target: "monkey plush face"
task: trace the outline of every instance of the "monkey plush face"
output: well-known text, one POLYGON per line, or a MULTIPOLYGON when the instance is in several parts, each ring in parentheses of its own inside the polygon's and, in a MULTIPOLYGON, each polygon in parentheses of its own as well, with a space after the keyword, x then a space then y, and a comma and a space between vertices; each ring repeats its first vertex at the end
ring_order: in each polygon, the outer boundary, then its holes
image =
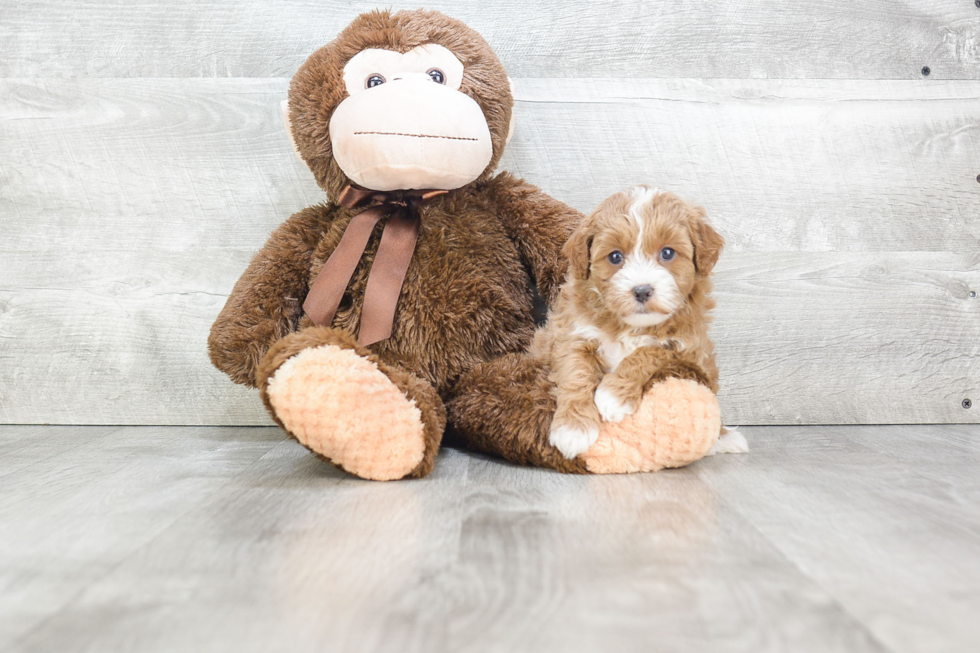
POLYGON ((354 56, 344 68, 344 80, 348 95, 335 110, 329 124, 334 156, 339 166, 351 180, 364 187, 377 190, 436 188, 453 189, 466 185, 480 176, 492 157, 491 136, 487 122, 478 104, 459 89, 465 67, 454 54, 443 46, 429 43, 419 46, 403 54, 389 50, 367 49, 354 56))
POLYGON ((290 120, 296 145, 323 188, 334 198, 349 181, 376 191, 426 188, 457 189, 490 174, 499 159, 509 132, 513 102, 505 70, 484 40, 464 24, 437 12, 420 10, 392 13, 385 11, 362 14, 331 43, 314 53, 292 80, 289 102, 290 120))

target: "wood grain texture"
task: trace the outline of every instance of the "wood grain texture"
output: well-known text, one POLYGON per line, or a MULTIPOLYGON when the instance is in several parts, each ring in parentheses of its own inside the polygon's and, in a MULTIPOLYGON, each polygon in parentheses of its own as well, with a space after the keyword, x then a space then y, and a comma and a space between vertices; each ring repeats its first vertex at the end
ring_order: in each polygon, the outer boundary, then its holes
POLYGON ((287 80, 120 80, 0 80, 0 137, 8 153, 0 167, 0 199, 3 203, 3 238, 0 251, 85 250, 183 252, 204 249, 212 250, 261 243, 272 229, 292 213, 324 199, 307 168, 289 151, 278 103, 286 96, 287 80))
POLYGON ((719 395, 724 420, 729 423, 806 424, 980 422, 980 411, 963 409, 962 400, 980 396, 980 301, 969 296, 969 289, 980 286, 980 256, 943 253, 735 253, 724 256, 717 269, 717 318, 711 333, 717 346, 722 389, 719 395))
POLYGON ((44 463, 53 457, 62 456, 78 447, 118 431, 121 427, 110 426, 88 427, 80 427, 74 430, 71 441, 48 437, 52 427, 45 425, 18 426, 0 425, 0 457, 3 461, 0 471, 0 479, 9 474, 38 463, 44 463))
MULTIPOLYGON (((464 20, 487 38, 513 77, 606 77, 811 78, 914 79, 929 65, 934 79, 980 79, 980 13, 969 0, 840 1, 774 2, 767 0, 721 0, 709 3, 696 0, 524 1, 435 0, 424 5, 464 20)), ((0 27, 0 77, 255 77, 290 76, 310 52, 330 40, 359 13, 379 7, 375 1, 299 0, 271 3, 254 0, 199 3, 188 0, 90 0, 68 4, 45 0, 28 3, 5 2, 0 27)), ((396 3, 394 9, 417 7, 416 3, 396 3)))
MULTIPOLYGON (((980 251, 980 189, 980 82, 896 82, 677 80, 517 80, 517 130, 501 165, 581 210, 590 211, 603 197, 634 183, 654 183, 705 205, 733 248, 757 251, 980 251)), ((292 212, 323 199, 304 166, 290 153, 276 105, 285 96, 286 80, 121 80, 0 80, 0 129, 9 154, 0 171, 0 201, 4 201, 4 251, 39 250, 69 244, 74 250, 123 247, 130 250, 256 247, 270 230, 292 212)))
POLYGON ((634 183, 652 183, 705 206, 733 249, 755 251, 938 251, 973 252, 980 250, 980 183, 980 83, 944 82, 926 85, 910 82, 687 80, 528 80, 517 80, 517 132, 502 165, 582 210, 590 210, 609 194, 634 183))
MULTIPOLYGON (((720 351, 724 418, 731 423, 976 422, 980 412, 963 410, 962 398, 979 398, 980 301, 968 295, 980 286, 980 183, 980 82, 826 82, 517 80, 518 129, 502 165, 585 211, 613 191, 637 182, 655 183, 705 205, 729 245, 718 269, 718 318, 713 332, 720 351)), ((291 212, 323 199, 307 170, 291 155, 277 111, 286 80, 0 80, 0 139, 9 155, 0 164, 0 225, 0 422, 269 424, 254 394, 235 387, 209 365, 204 351, 207 331, 235 280, 270 231, 291 212)))
POLYGON ((976 473, 980 459, 980 435, 975 427, 916 426, 891 428, 843 427, 753 429, 749 433, 753 453, 724 465, 698 465, 697 477, 726 499, 723 509, 736 510, 787 558, 811 577, 890 650, 952 652, 970 649, 980 638, 974 602, 980 599, 980 517, 975 507, 980 496, 976 473))
MULTIPOLYGON (((42 435, 67 451, 8 474, 0 456, 5 492, 0 497, 0 649, 14 653, 49 651, 342 651, 652 651, 868 651, 898 653, 969 650, 979 634, 973 616, 980 607, 980 516, 976 501, 980 432, 976 426, 937 427, 794 427, 745 429, 752 453, 708 458, 686 469, 632 476, 580 477, 518 467, 451 449, 441 453, 432 476, 419 481, 384 484, 355 480, 317 459, 274 429, 126 428, 94 438, 78 427, 49 427, 42 435)), ((37 439, 38 431, 4 426, 0 439, 37 439)))
MULTIPOLYGON (((31 464, 22 465, 20 460, 1 457, 0 470, 4 491, 0 495, 0 514, 6 525, 0 538, 0 649, 8 651, 16 639, 39 627, 59 609, 71 603, 75 595, 155 539, 193 507, 275 446, 285 435, 277 429, 108 428, 96 427, 64 429, 33 427, 28 439, 39 447, 61 450, 55 455, 37 456, 31 464)), ((0 440, 16 433, 16 427, 0 427, 0 440)))
MULTIPOLYGON (((719 308, 712 332, 718 348, 723 416, 728 423, 880 423, 977 422, 980 412, 962 409, 963 398, 980 398, 980 302, 969 297, 968 288, 980 287, 980 263, 962 256, 928 253, 734 253, 724 257, 717 272, 719 308)), ((270 423, 254 392, 235 386, 210 366, 206 356, 206 334, 217 310, 251 252, 225 250, 209 253, 204 267, 199 253, 154 252, 116 257, 112 266, 96 258, 83 265, 46 252, 7 255, 8 264, 24 273, 6 277, 20 291, 0 291, 5 310, 0 319, 0 421, 64 423, 270 423)))

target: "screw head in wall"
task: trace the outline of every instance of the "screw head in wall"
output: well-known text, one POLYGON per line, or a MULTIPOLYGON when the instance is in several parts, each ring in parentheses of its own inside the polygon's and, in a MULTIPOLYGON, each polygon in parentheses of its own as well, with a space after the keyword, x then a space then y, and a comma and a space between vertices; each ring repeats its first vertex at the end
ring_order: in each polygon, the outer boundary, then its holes
POLYGON ((980 7, 980 0, 975 0, 975 7, 976 5, 979 9, 980 7))
MULTIPOLYGON (((976 180, 977 178, 977 182, 980 183, 980 174, 978 174, 976 180)), ((980 2, 980 0, 977 1, 980 2)))
POLYGON ((977 292, 975 291, 970 291, 969 293, 969 297, 972 298, 976 298, 977 296, 977 292))
POLYGON ((970 409, 972 406, 972 401, 968 398, 962 400, 962 405, 964 409, 970 409))
POLYGON ((926 76, 930 75, 931 71, 930 67, 926 66, 921 69, 921 75, 926 76))

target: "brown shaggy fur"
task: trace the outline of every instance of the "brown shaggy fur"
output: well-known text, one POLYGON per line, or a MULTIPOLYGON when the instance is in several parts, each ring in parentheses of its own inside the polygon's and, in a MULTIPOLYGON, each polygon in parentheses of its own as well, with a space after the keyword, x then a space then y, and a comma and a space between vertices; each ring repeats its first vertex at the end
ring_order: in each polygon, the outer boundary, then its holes
MULTIPOLYGON (((423 462, 409 476, 422 476, 430 470, 446 423, 441 397, 448 397, 463 374, 483 362, 527 349, 533 336, 532 284, 549 300, 556 299, 566 268, 560 249, 582 217, 578 212, 551 198, 533 186, 505 173, 492 176, 507 136, 513 102, 505 70, 484 40, 462 23, 434 11, 373 12, 359 17, 335 39, 312 55, 295 76, 290 87, 290 112, 295 141, 321 187, 334 199, 350 181, 333 160, 328 127, 333 110, 346 97, 342 68, 355 53, 370 47, 407 51, 422 43, 438 43, 452 50, 465 66, 461 89, 482 107, 492 135, 493 158, 479 180, 422 205, 419 240, 402 289, 391 337, 367 348, 356 347, 350 334, 356 333, 368 274, 385 220, 379 222, 330 328, 316 328, 301 310, 307 291, 355 213, 330 201, 294 214, 272 234, 235 286, 209 335, 209 352, 212 362, 237 382, 262 389, 267 408, 279 422, 264 390, 269 378, 285 360, 307 347, 334 344, 371 358, 421 409, 427 444, 423 462)), ((502 441, 484 448, 504 456, 509 443, 502 441)), ((547 447, 538 457, 555 455, 547 447)), ((511 379, 495 380, 506 387, 511 379)))
POLYGON ((555 409, 554 387, 544 367, 524 354, 512 354, 477 366, 460 380, 453 398, 449 400, 450 424, 446 442, 473 450, 497 455, 517 464, 545 467, 568 473, 588 473, 584 462, 579 458, 568 460, 548 442, 549 429, 555 409))
POLYGON ((596 392, 600 386, 631 414, 638 407, 643 394, 653 382, 671 376, 696 380, 717 393, 717 372, 712 343, 706 332, 714 302, 709 294, 712 286, 710 274, 723 246, 723 239, 707 224, 702 208, 689 206, 674 195, 641 187, 616 194, 604 201, 574 233, 563 251, 570 262, 570 274, 545 328, 538 330, 530 354, 549 369, 558 392, 554 424, 595 432, 601 423, 596 392), (623 286, 623 276, 638 258, 664 273, 661 286, 641 305, 631 291, 636 279, 623 286), (631 325, 628 319, 652 315, 666 320, 648 327, 631 325), (665 247, 676 252, 671 260, 660 260, 659 253, 665 247), (620 252, 620 263, 612 263, 608 256, 620 252))

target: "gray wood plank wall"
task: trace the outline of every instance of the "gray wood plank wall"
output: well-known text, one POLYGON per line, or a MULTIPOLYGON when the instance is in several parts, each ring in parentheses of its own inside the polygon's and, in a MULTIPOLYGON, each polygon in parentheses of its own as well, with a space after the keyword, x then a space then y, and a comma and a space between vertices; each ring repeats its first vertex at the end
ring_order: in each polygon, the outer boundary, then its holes
MULTIPOLYGON (((971 0, 782 3, 767 0, 704 2, 467 1, 425 3, 465 20, 486 35, 515 79, 518 128, 501 165, 585 212, 610 193, 634 183, 653 183, 704 205, 729 244, 716 274, 719 305, 713 333, 719 350, 724 418, 731 424, 980 422, 980 297, 980 224, 980 11, 971 0)), ((234 386, 206 362, 206 331, 250 257, 274 227, 294 211, 324 198, 290 150, 277 109, 291 75, 304 57, 372 3, 310 2, 14 2, 0 0, 0 423, 269 424, 254 393, 234 386)))

